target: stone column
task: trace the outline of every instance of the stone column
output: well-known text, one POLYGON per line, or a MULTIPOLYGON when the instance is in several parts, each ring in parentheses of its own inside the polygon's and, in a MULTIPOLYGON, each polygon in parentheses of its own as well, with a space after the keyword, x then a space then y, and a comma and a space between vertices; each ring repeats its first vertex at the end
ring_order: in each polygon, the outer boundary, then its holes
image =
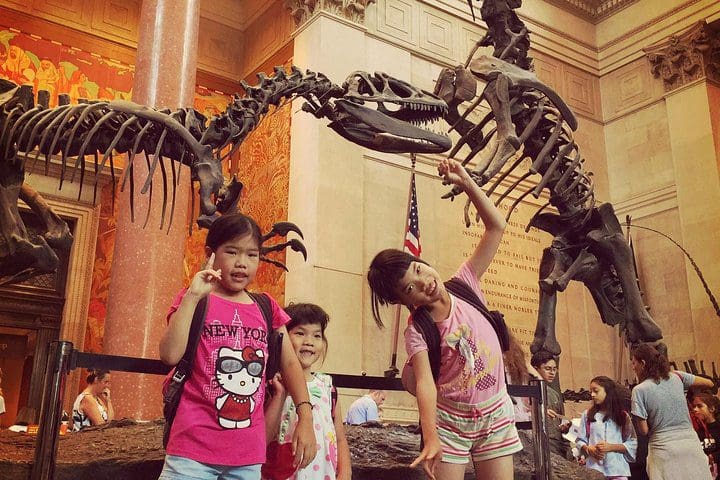
MULTIPOLYGON (((678 208, 682 238, 676 239, 693 257, 701 269, 711 289, 720 284, 720 271, 716 267, 720 261, 720 245, 717 241, 720 231, 720 155, 720 62, 720 36, 704 22, 698 22, 694 27, 660 44, 646 49, 653 73, 663 81, 671 147, 674 166, 678 208)), ((675 357, 717 360, 717 352, 713 342, 707 341, 715 331, 718 319, 706 293, 690 262, 686 260, 686 273, 691 308, 687 315, 687 332, 673 332, 677 339, 675 357)))
MULTIPOLYGON (((186 237, 189 206, 189 169, 183 167, 177 191, 175 210, 170 220, 169 206, 161 229, 161 219, 163 182, 159 169, 153 179, 153 198, 138 193, 147 175, 144 159, 141 155, 135 162, 135 219, 130 218, 129 192, 122 193, 117 204, 116 238, 105 326, 104 352, 108 354, 158 359, 158 343, 166 325, 165 318, 171 301, 182 286, 184 245, 186 237), (147 225, 143 225, 149 210, 147 225), (168 230, 168 220, 174 222, 168 230)), ((196 76, 199 0, 144 0, 139 21, 139 33, 133 101, 158 108, 192 107, 196 76)), ((117 372, 113 374, 112 395, 116 418, 127 417, 147 420, 160 417, 162 410, 160 395, 162 378, 155 375, 117 372)))

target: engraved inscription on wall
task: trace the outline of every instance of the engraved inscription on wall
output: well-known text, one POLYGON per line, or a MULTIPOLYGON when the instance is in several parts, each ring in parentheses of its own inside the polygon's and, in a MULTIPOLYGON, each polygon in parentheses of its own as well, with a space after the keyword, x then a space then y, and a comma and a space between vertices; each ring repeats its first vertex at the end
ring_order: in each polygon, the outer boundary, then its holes
MULTIPOLYGON (((521 204, 516 207, 510 219, 496 256, 483 277, 481 284, 491 309, 497 309, 503 312, 508 325, 527 351, 532 340, 538 313, 539 294, 538 283, 538 272, 543 248, 549 244, 550 235, 533 228, 526 233, 525 228, 528 221, 537 208, 532 204, 521 204)), ((462 231, 464 244, 463 257, 468 259, 483 234, 482 225, 474 224, 462 231)), ((506 214, 510 205, 500 205, 501 211, 506 214)))

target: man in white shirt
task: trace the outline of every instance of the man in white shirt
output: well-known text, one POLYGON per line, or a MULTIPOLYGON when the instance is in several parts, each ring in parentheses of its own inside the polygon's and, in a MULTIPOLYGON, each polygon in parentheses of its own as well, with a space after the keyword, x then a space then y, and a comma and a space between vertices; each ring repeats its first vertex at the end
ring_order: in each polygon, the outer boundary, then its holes
POLYGON ((385 392, 381 390, 371 390, 370 393, 363 396, 353 402, 349 408, 346 417, 346 424, 355 425, 373 421, 380 422, 378 407, 385 401, 385 392))

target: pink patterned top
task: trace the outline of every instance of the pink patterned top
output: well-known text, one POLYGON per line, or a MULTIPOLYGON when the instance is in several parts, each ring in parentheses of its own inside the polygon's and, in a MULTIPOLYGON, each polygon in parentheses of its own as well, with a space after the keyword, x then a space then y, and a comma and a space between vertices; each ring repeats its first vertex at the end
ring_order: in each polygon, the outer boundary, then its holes
MULTIPOLYGON (((451 295, 452 304, 450 314, 445 320, 436 323, 440 333, 441 343, 441 366, 437 385, 438 397, 461 403, 478 404, 505 390, 504 364, 499 341, 491 324, 475 307, 451 295)), ((409 364, 416 353, 428 350, 427 344, 420 333, 410 324, 404 332, 409 364)), ((465 262, 454 276, 460 279, 473 288, 482 300, 486 302, 475 273, 469 263, 465 262)))
MULTIPOLYGON (((265 462, 265 427, 263 407, 264 395, 265 362, 268 355, 266 323, 257 304, 242 304, 210 294, 207 313, 191 376, 184 387, 166 450, 167 454, 189 458, 198 462, 218 465, 237 466, 260 464, 265 462)), ((279 328, 289 322, 289 317, 271 297, 273 328, 279 328)), ((184 289, 176 296, 167 318, 176 311, 184 294, 184 289)))

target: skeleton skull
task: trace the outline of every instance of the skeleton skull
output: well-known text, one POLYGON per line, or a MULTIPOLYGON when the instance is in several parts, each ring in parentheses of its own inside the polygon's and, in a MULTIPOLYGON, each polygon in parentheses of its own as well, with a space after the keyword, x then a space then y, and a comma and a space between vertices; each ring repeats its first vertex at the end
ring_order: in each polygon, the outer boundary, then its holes
POLYGON ((433 94, 416 88, 405 82, 394 78, 384 73, 377 73, 373 76, 365 72, 357 72, 351 74, 343 85, 345 93, 342 98, 335 101, 336 113, 334 120, 329 126, 341 135, 349 140, 375 150, 394 153, 438 153, 448 150, 451 146, 451 141, 447 136, 424 129, 422 125, 440 120, 447 109, 445 102, 433 94), (377 104, 375 109, 363 106, 366 102, 377 104))

